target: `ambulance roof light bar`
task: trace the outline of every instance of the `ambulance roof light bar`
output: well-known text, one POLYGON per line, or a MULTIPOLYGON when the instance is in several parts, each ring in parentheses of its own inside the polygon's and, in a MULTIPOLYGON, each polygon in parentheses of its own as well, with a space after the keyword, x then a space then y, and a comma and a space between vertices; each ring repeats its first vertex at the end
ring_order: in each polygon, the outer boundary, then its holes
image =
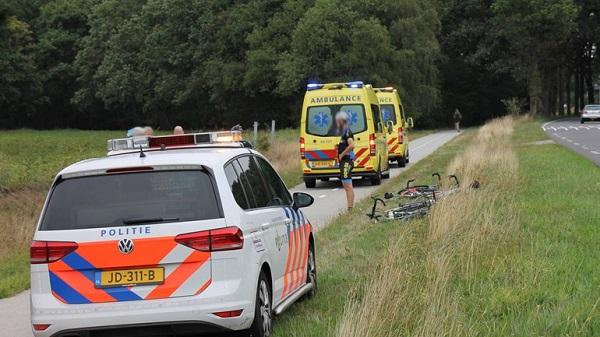
POLYGON ((311 83, 307 84, 307 91, 322 89, 331 89, 354 88, 362 88, 365 86, 364 82, 360 81, 352 81, 354 82, 338 83, 311 83))
POLYGON ((244 147, 248 145, 243 141, 241 131, 221 131, 201 133, 192 133, 180 135, 152 136, 138 136, 115 139, 111 139, 107 141, 107 147, 108 155, 117 154, 127 152, 140 151, 140 149, 149 150, 201 146, 212 145, 219 146, 244 147))
POLYGON ((382 88, 375 88, 374 90, 377 92, 393 92, 398 91, 395 88, 391 87, 386 87, 382 88))

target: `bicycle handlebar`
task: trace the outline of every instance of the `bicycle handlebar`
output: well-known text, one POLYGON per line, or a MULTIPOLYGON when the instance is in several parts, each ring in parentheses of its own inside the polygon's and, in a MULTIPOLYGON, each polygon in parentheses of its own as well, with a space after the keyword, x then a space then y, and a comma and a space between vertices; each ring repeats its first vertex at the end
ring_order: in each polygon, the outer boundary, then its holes
POLYGON ((366 214, 368 215, 370 219, 372 219, 376 218, 375 214, 378 202, 381 202, 385 208, 386 204, 384 200, 380 198, 373 197, 374 203, 370 214, 366 214))
POLYGON ((414 177, 413 179, 409 179, 406 184, 406 189, 410 188, 410 184, 414 182, 415 181, 414 177))
POLYGON ((438 172, 434 172, 432 175, 432 177, 437 177, 438 179, 438 185, 441 181, 441 177, 439 173, 438 172))
POLYGON ((460 184, 458 179, 456 175, 452 174, 453 175, 449 175, 448 178, 450 179, 454 179, 457 186, 458 187, 460 187, 460 184))

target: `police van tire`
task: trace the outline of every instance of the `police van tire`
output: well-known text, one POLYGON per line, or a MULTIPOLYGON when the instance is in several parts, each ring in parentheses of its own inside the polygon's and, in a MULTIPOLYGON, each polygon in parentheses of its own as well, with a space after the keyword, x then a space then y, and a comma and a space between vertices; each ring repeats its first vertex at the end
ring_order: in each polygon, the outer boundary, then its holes
POLYGON ((267 337, 271 335, 273 323, 272 292, 270 284, 265 274, 261 271, 258 282, 256 296, 254 320, 248 332, 252 337, 267 337))
POLYGON ((316 186, 316 179, 314 178, 304 178, 304 180, 306 188, 315 188, 316 186))
POLYGON ((398 157, 397 162, 398 167, 400 167, 401 168, 406 166, 406 161, 405 157, 398 157))

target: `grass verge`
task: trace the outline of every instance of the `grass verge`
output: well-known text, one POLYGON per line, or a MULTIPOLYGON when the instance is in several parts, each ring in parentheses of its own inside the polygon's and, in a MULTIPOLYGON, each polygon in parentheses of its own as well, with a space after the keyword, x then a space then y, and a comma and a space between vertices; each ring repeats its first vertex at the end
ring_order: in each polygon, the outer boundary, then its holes
POLYGON ((515 121, 504 119, 486 126, 476 133, 470 132, 438 151, 393 183, 399 186, 406 177, 419 177, 426 181, 430 172, 436 170, 458 173, 466 182, 475 177, 483 183, 480 190, 458 193, 437 204, 428 219, 398 224, 369 224, 363 217, 364 210, 342 215, 317 235, 320 289, 316 299, 295 306, 278 321, 276 336, 578 336, 594 336, 600 333, 599 291, 600 285, 600 253, 597 247, 600 237, 600 212, 597 195, 600 185, 600 171, 593 163, 558 145, 537 142, 548 138, 540 131, 540 122, 521 119, 515 121))

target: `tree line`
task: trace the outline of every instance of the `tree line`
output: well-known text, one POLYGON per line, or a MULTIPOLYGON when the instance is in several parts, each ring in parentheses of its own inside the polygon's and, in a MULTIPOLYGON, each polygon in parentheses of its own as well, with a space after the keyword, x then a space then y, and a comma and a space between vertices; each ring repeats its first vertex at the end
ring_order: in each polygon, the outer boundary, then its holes
POLYGON ((502 100, 509 97, 529 98, 522 108, 549 115, 562 111, 566 103, 572 112, 595 99, 593 86, 598 68, 597 48, 600 37, 600 0, 201 0, 4 0, 0 5, 0 128, 61 128, 112 129, 144 124, 167 129, 178 123, 190 128, 213 128, 275 119, 283 126, 297 126, 305 85, 310 82, 330 82, 360 80, 379 86, 394 86, 400 89, 408 112, 416 119, 417 125, 432 127, 448 124, 454 109, 459 107, 467 123, 474 124, 505 113, 502 100))

